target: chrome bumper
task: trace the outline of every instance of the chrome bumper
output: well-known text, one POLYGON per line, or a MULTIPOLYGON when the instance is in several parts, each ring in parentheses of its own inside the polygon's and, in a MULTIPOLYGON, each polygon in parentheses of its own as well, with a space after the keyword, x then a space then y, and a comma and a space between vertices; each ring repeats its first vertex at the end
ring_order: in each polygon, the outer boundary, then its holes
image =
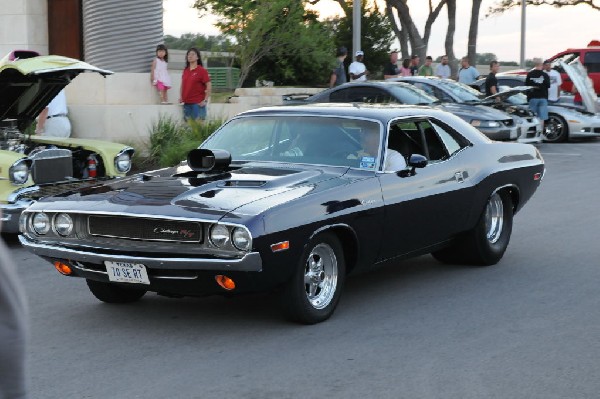
POLYGON ((49 245, 35 242, 23 235, 19 235, 19 240, 21 244, 36 255, 41 256, 59 259, 67 259, 71 261, 83 262, 87 262, 95 264, 104 264, 105 261, 139 263, 143 264, 150 269, 208 271, 233 271, 256 272, 262 271, 262 260, 259 252, 252 252, 245 255, 241 258, 231 259, 183 258, 174 257, 164 258, 107 254, 78 250, 57 245, 49 245))

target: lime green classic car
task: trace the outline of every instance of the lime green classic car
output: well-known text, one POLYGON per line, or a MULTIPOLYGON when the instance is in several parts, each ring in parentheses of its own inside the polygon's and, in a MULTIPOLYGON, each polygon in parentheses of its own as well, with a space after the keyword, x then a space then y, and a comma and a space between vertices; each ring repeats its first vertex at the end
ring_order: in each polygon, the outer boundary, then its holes
POLYGON ((101 180, 123 177, 130 169, 134 149, 125 145, 106 141, 72 138, 63 138, 25 134, 26 130, 40 113, 61 90, 80 73, 90 71, 105 75, 113 73, 75 59, 59 56, 40 56, 32 51, 13 51, 0 61, 0 149, 0 209, 3 232, 16 233, 21 212, 32 203, 42 197, 96 184, 101 180))

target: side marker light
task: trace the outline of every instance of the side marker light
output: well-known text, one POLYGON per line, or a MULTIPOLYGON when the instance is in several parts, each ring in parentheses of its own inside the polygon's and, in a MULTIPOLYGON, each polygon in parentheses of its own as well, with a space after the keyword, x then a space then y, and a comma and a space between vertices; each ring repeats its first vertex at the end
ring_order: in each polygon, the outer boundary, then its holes
POLYGON ((275 243, 277 244, 272 244, 271 247, 272 252, 277 252, 289 249, 289 241, 283 241, 285 242, 275 243))

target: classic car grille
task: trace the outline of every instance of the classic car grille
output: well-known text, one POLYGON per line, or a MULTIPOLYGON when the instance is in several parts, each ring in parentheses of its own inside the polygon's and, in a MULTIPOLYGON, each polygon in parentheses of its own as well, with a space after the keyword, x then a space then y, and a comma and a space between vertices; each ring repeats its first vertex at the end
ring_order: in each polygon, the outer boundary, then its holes
POLYGON ((62 149, 45 149, 32 154, 28 157, 33 160, 32 170, 31 170, 33 179, 36 184, 43 184, 66 180, 73 177, 72 154, 70 150, 62 149))
POLYGON ((203 228, 202 223, 195 222, 148 219, 114 216, 106 216, 90 215, 88 219, 89 234, 96 236, 123 238, 138 240, 159 241, 192 242, 201 242, 203 237, 203 228))

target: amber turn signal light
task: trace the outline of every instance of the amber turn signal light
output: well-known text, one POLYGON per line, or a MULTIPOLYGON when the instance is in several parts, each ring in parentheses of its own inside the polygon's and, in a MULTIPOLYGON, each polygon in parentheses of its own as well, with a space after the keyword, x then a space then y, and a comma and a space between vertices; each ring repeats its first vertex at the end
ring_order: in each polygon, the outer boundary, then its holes
POLYGON ((235 282, 230 278, 226 276, 222 275, 216 275, 215 278, 216 282, 224 289, 227 290, 231 290, 235 289, 235 282))
POLYGON ((270 245, 272 252, 276 252, 285 250, 289 249, 289 241, 286 241, 270 245))
POLYGON ((64 275, 68 275, 72 274, 72 270, 70 266, 59 261, 56 261, 53 263, 58 272, 64 275))

